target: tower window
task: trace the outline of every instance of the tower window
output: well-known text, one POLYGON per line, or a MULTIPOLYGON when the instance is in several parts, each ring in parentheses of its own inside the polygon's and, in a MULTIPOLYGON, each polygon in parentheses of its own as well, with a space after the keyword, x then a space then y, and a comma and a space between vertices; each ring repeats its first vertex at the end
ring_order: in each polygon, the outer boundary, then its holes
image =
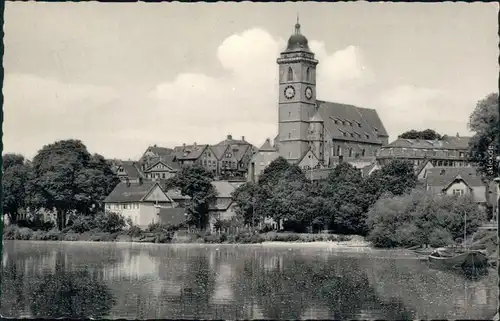
POLYGON ((352 148, 349 148, 349 157, 352 157, 352 148))
POLYGON ((289 140, 291 137, 291 133, 289 133, 288 136, 289 140))
POLYGON ((288 68, 287 80, 289 81, 293 81, 293 71, 291 67, 288 68))
POLYGON ((309 66, 306 70, 306 77, 307 81, 308 81, 312 80, 310 79, 311 77, 310 73, 310 69, 309 66))

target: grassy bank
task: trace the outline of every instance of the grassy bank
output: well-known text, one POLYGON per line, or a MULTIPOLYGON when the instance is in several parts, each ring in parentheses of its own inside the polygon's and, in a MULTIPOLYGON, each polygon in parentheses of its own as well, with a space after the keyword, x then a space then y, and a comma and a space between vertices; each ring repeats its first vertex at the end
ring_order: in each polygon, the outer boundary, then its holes
POLYGON ((352 240, 353 236, 326 234, 316 234, 281 232, 254 233, 246 231, 242 231, 235 233, 211 233, 205 232, 181 233, 160 228, 151 228, 145 231, 137 228, 111 233, 98 230, 94 230, 78 233, 71 231, 62 232, 54 229, 47 231, 38 230, 36 231, 26 227, 19 227, 15 225, 4 228, 3 238, 6 240, 26 240, 49 241, 83 241, 106 242, 127 242, 150 243, 201 243, 224 244, 256 244, 266 242, 344 242, 352 240))

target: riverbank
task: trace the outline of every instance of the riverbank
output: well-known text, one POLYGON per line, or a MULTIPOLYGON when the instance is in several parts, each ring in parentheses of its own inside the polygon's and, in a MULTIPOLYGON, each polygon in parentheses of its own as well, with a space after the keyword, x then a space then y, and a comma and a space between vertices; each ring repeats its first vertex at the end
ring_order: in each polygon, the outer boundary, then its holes
POLYGON ((61 232, 57 230, 44 231, 40 230, 34 231, 25 227, 18 227, 14 225, 4 228, 3 239, 8 240, 53 241, 84 242, 110 242, 172 244, 261 244, 265 245, 271 243, 278 246, 282 244, 298 244, 330 247, 334 244, 345 246, 358 247, 367 247, 371 244, 365 241, 362 236, 354 235, 318 234, 279 232, 254 233, 246 231, 241 231, 236 233, 182 232, 174 232, 156 231, 152 232, 142 231, 137 232, 123 231, 112 233, 95 230, 82 233, 66 232, 61 232))

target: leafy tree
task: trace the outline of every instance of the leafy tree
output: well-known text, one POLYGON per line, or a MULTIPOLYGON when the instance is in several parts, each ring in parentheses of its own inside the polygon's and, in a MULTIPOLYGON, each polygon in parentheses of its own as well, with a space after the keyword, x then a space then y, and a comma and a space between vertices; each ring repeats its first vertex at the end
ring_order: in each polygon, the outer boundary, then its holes
POLYGON ((427 130, 420 131, 414 130, 410 130, 400 135, 399 134, 399 138, 410 139, 434 140, 441 140, 443 137, 435 131, 431 129, 425 129, 427 130))
POLYGON ((6 154, 1 157, 3 161, 2 166, 3 175, 2 176, 3 200, 3 213, 7 215, 11 223, 16 223, 20 209, 25 209, 26 201, 28 195, 26 187, 30 178, 30 166, 28 162, 26 162, 23 156, 18 154, 6 154))
POLYGON ((262 217, 257 210, 258 207, 259 195, 260 190, 258 185, 252 182, 248 182, 240 186, 233 192, 232 197, 236 205, 236 214, 243 219, 244 224, 254 225, 259 223, 261 221, 262 217))
POLYGON ((458 196, 436 195, 417 190, 415 190, 410 194, 395 197, 388 195, 381 197, 369 211, 367 217, 367 225, 370 230, 368 238, 375 246, 385 247, 408 246, 423 244, 429 244, 435 246, 441 246, 449 244, 454 240, 463 238, 466 224, 467 228, 467 235, 472 235, 486 218, 485 212, 481 210, 471 196, 458 196))
POLYGON ((279 180, 283 178, 283 173, 291 167, 287 160, 280 156, 274 160, 265 168, 263 172, 260 176, 257 183, 261 186, 268 186, 276 184, 279 180))
POLYGON ((115 186, 118 181, 107 164, 103 160, 102 156, 91 156, 86 147, 80 140, 63 140, 44 146, 35 156, 32 163, 33 173, 31 183, 29 187, 30 192, 33 196, 30 200, 30 205, 35 209, 45 208, 49 210, 56 209, 58 226, 61 231, 66 224, 66 217, 69 212, 74 211, 85 214, 94 212, 102 206, 102 201, 115 186))
POLYGON ((471 160, 477 164, 481 172, 488 178, 492 178, 499 174, 495 170, 495 161, 489 154, 488 149, 491 148, 493 155, 497 154, 500 149, 499 143, 500 137, 500 126, 498 93, 492 93, 477 103, 476 107, 470 116, 468 125, 470 130, 475 133, 469 144, 469 153, 471 160))
POLYGON ((407 161, 401 160, 393 160, 381 169, 376 171, 371 175, 367 177, 364 184, 366 195, 365 201, 370 205, 376 201, 385 193, 390 193, 396 196, 408 193, 417 185, 417 178, 413 169, 413 164, 407 161))
POLYGON ((216 200, 217 192, 212 184, 213 178, 213 174, 202 167, 202 166, 196 164, 192 166, 183 168, 177 175, 168 180, 164 185, 168 188, 176 187, 180 189, 182 195, 190 197, 187 208, 188 216, 188 222, 195 225, 199 228, 203 228, 207 225, 209 217, 209 206, 216 200))
POLYGON ((340 163, 329 175, 327 181, 328 182, 324 193, 325 201, 330 213, 330 222, 333 228, 339 232, 344 233, 362 233, 365 229, 364 206, 365 198, 363 187, 363 180, 360 171, 348 163, 340 163))

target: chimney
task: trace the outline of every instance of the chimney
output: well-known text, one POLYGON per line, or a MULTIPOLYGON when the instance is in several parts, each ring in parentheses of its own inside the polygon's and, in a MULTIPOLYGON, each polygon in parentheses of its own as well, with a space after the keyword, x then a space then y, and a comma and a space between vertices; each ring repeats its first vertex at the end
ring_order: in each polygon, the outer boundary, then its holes
POLYGON ((460 136, 458 132, 457 131, 456 137, 459 138, 460 136))
POLYGON ((186 146, 186 144, 184 143, 181 145, 183 146, 183 150, 185 150, 186 146))
POLYGON ((241 139, 243 141, 245 141, 245 136, 242 136, 241 139))
POLYGON ((228 140, 232 140, 232 135, 228 134, 227 137, 228 140))
POLYGON ((270 138, 268 138, 267 137, 266 142, 270 143, 270 138))
POLYGON ((195 141, 193 145, 194 147, 195 150, 197 147, 197 143, 195 141))
POLYGON ((157 145, 158 144, 154 144, 153 148, 154 146, 156 149, 157 145))

